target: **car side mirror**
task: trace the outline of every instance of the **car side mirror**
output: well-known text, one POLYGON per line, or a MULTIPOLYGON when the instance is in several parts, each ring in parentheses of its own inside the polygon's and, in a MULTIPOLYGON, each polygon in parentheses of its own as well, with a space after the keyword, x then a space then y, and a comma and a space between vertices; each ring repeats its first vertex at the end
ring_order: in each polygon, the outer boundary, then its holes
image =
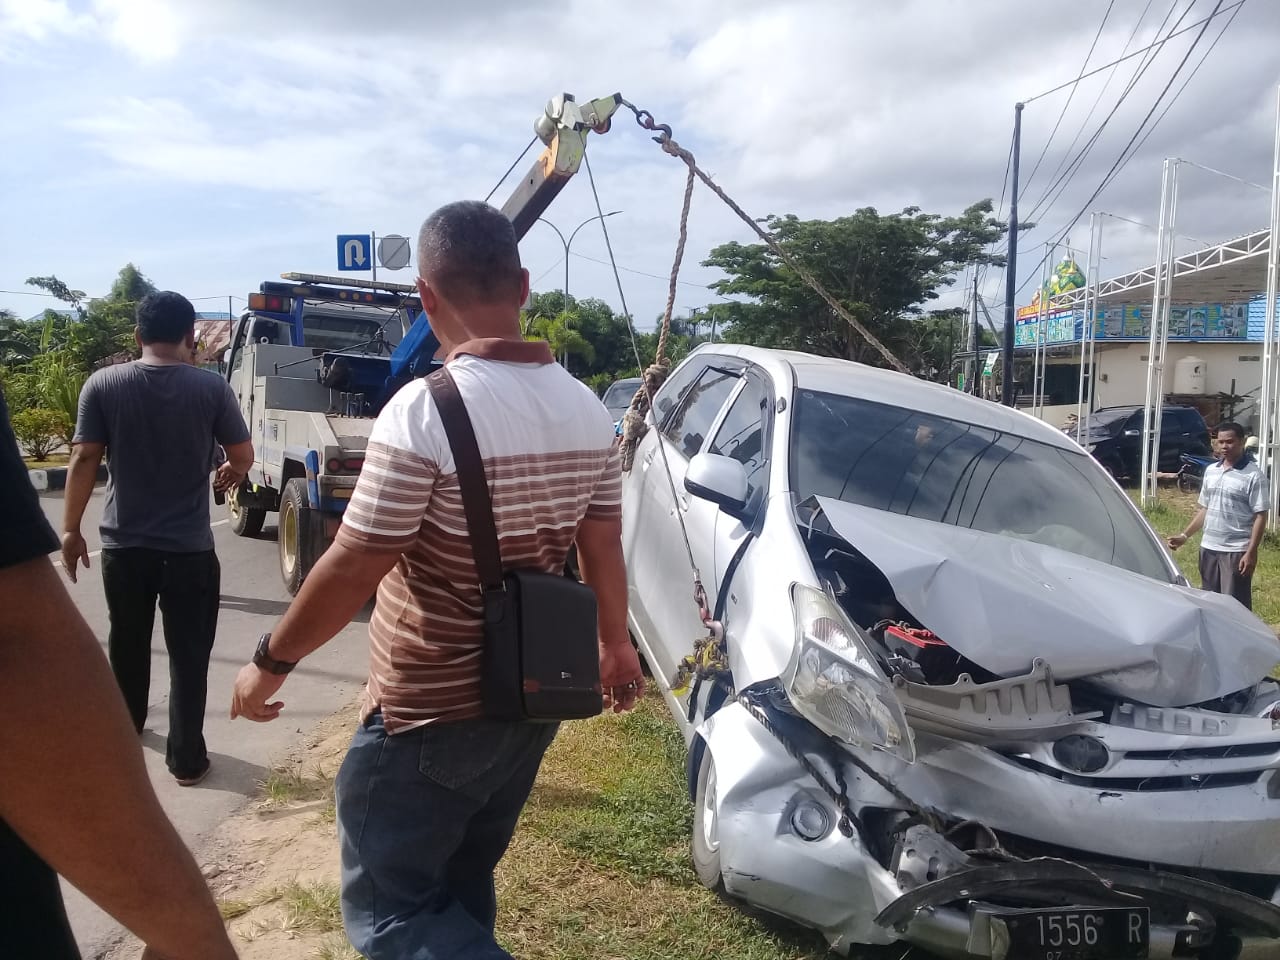
POLYGON ((740 461, 721 455, 700 452, 692 458, 685 475, 684 484, 686 491, 692 495, 716 504, 734 516, 740 515, 745 511, 748 497, 748 480, 745 467, 740 461))

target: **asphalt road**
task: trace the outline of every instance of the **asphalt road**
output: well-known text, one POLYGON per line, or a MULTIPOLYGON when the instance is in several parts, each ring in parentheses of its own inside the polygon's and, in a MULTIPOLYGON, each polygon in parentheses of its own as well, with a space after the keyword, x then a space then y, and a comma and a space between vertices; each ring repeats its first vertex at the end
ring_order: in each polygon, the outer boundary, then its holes
MULTIPOLYGON (((270 630, 291 600, 281 584, 272 516, 259 539, 234 537, 226 522, 225 508, 212 506, 213 531, 222 569, 222 603, 218 634, 211 659, 205 733, 212 763, 212 774, 196 787, 180 788, 168 773, 164 762, 168 696, 168 665, 158 614, 152 644, 152 678, 149 715, 142 741, 147 767, 164 807, 188 844, 198 852, 202 839, 212 834, 220 823, 255 794, 256 785, 316 721, 340 709, 356 695, 367 673, 367 610, 328 644, 303 662, 290 676, 279 697, 286 704, 280 718, 266 725, 228 719, 231 687, 235 673, 248 660, 259 635, 270 630)), ((91 570, 80 572, 78 584, 66 583, 75 602, 105 647, 109 623, 96 554, 101 544, 98 534, 104 488, 98 487, 86 513, 83 531, 89 543, 91 570)), ((64 884, 69 914, 85 959, 90 960, 103 954, 119 936, 119 927, 77 891, 64 884)), ((42 494, 42 505, 55 530, 61 530, 62 493, 42 494)))

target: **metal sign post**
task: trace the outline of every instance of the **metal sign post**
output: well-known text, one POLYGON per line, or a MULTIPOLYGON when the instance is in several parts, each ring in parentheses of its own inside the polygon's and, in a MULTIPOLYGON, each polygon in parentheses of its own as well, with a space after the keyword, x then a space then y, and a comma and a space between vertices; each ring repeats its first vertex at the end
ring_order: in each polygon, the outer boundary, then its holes
POLYGON ((1094 283, 1095 269, 1094 259, 1098 219, 1096 213, 1090 213, 1089 243, 1086 261, 1084 308, 1081 337, 1080 370, 1079 374, 1075 432, 1075 441, 1080 444, 1085 418, 1092 408, 1085 405, 1086 391, 1086 379, 1092 381, 1093 369, 1092 348, 1094 341, 1097 308, 1096 300, 1090 300, 1090 286, 1094 283))
POLYGON ((1143 423, 1140 496, 1143 507, 1153 506, 1156 501, 1156 476, 1159 466, 1159 451, 1164 385, 1164 373, 1173 282, 1178 160, 1168 157, 1163 164, 1160 214, 1158 224, 1156 260, 1154 274, 1152 312, 1143 423))
POLYGON ((1262 370, 1261 402, 1259 432, 1259 453, 1271 487, 1271 509, 1268 520, 1269 526, 1274 530, 1277 524, 1276 511, 1277 497, 1280 492, 1280 472, 1276 464, 1277 416, 1277 376, 1280 359, 1277 355, 1277 304, 1278 262, 1280 258, 1280 87, 1277 91, 1276 125, 1270 212, 1270 230, 1267 265, 1262 370))

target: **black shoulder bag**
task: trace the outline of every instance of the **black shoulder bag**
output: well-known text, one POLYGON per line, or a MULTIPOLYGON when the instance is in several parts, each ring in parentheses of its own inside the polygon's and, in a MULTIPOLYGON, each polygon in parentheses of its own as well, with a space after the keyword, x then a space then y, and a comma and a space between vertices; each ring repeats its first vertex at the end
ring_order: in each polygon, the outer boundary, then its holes
POLYGON ((470 417, 451 373, 444 366, 426 378, 454 457, 484 605, 484 648, 482 658, 482 699, 486 716, 504 720, 558 721, 591 717, 602 711, 596 599, 591 588, 567 577, 534 570, 503 570, 489 487, 470 417))

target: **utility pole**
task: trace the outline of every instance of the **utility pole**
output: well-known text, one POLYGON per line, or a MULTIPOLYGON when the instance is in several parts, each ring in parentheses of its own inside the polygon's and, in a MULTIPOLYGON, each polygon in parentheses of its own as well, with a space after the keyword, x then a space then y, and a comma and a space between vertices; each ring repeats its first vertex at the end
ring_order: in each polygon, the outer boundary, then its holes
POLYGON ((978 277, 976 268, 974 274, 970 317, 969 334, 967 348, 970 354, 970 359, 966 368, 966 380, 967 392, 976 396, 980 394, 978 383, 980 376, 980 367, 978 357, 978 345, 980 341, 978 305, 978 277))
POLYGON ((1018 208, 1021 122, 1024 104, 1020 102, 1015 104, 1015 118, 1011 170, 1011 195, 1008 231, 1008 254, 1006 272, 1005 324, 1003 333, 1002 378, 1002 402, 1009 406, 1015 406, 1014 367, 1013 361, 1016 307, 1017 276, 1018 208))

